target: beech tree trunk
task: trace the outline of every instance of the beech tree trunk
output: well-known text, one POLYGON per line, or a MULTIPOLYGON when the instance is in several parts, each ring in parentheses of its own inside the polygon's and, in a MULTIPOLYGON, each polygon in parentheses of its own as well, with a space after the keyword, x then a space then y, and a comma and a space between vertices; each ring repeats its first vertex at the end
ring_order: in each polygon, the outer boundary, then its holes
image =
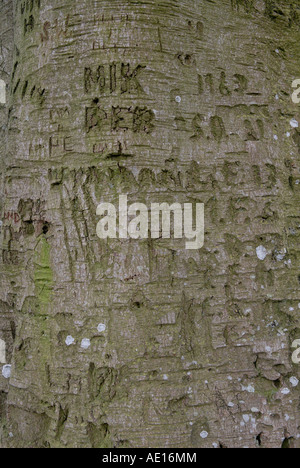
POLYGON ((298 0, 147 0, 2 0, 0 4, 0 77, 7 85, 6 103, 0 104, 1 134, 1 189, 0 338, 6 345, 0 378, 1 447, 202 447, 299 448, 299 366, 292 361, 293 342, 300 339, 299 307, 300 157, 299 106, 292 101, 292 82, 299 77, 300 8, 298 0), (118 204, 118 196, 127 194, 129 202, 205 203, 205 246, 200 250, 186 250, 183 243, 172 240, 98 239, 96 207, 102 201, 118 204))

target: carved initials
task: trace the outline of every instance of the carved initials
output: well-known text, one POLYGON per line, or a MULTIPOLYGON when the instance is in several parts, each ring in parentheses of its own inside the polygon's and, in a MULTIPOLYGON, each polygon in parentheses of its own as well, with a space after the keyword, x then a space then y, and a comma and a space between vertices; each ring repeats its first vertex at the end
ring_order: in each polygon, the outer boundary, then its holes
POLYGON ((86 94, 89 94, 93 92, 102 94, 107 93, 113 93, 117 91, 119 86, 119 90, 122 94, 136 92, 143 92, 143 89, 138 79, 138 75, 147 67, 140 65, 133 69, 131 68, 130 64, 124 64, 118 65, 114 63, 106 66, 104 65, 99 65, 95 70, 90 67, 86 67, 84 71, 84 85, 86 94))

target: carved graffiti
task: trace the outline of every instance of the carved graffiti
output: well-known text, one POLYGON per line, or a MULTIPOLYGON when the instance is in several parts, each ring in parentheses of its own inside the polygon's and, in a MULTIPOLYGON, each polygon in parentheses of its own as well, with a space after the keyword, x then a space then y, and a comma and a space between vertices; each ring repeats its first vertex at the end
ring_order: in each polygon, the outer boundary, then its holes
POLYGON ((140 73, 147 67, 140 65, 133 67, 129 64, 117 64, 113 63, 109 65, 100 65, 95 68, 86 67, 84 71, 84 86, 86 94, 111 94, 118 91, 122 94, 126 93, 143 92, 143 89, 140 83, 139 78, 140 73))
MULTIPOLYGON (((224 123, 222 118, 218 116, 212 116, 209 120, 210 135, 207 135, 208 140, 212 137, 215 141, 220 142, 227 137, 224 123)), ((197 114, 194 118, 192 122, 192 126, 194 131, 194 135, 190 138, 197 139, 204 138, 206 135, 203 128, 203 124, 206 120, 205 116, 201 114, 197 114)))
POLYGON ((56 157, 61 156, 66 153, 74 151, 72 144, 72 137, 70 136, 66 136, 54 135, 49 138, 49 156, 52 157, 52 156, 56 157))
POLYGON ((4 220, 16 224, 20 222, 20 217, 18 213, 17 212, 9 211, 4 213, 4 220))
POLYGON ((216 78, 210 73, 204 75, 198 74, 198 86, 199 94, 201 95, 205 92, 212 94, 218 92, 223 96, 229 96, 233 94, 233 93, 242 94, 246 92, 248 88, 248 79, 244 76, 240 74, 235 74, 228 79, 226 73, 221 71, 220 77, 216 78))
POLYGON ((20 2, 20 8, 22 16, 25 13, 31 13, 34 9, 35 7, 40 8, 41 4, 41 0, 25 0, 20 2))
POLYGON ((64 21, 62 23, 57 19, 52 23, 51 24, 48 20, 43 24, 42 31, 40 34, 42 44, 43 43, 48 41, 51 39, 63 37, 66 38, 68 35, 69 24, 70 16, 68 15, 64 21))
POLYGON ((36 83, 30 83, 29 80, 25 80, 17 79, 15 84, 12 88, 12 94, 15 95, 20 94, 22 99, 28 98, 32 100, 37 102, 42 105, 44 103, 46 95, 46 89, 42 87, 36 83))
POLYGON ((86 107, 85 117, 86 121, 86 131, 88 133, 95 129, 102 131, 106 125, 110 123, 110 131, 124 131, 131 130, 135 133, 151 133, 154 127, 154 121, 155 117, 154 112, 146 107, 140 107, 136 106, 135 108, 128 107, 112 106, 111 110, 107 111, 98 106, 86 107))

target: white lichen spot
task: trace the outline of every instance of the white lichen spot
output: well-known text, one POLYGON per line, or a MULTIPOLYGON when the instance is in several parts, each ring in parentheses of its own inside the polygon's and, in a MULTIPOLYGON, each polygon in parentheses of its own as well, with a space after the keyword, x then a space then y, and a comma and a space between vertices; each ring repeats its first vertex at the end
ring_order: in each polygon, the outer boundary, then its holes
POLYGON ((288 138, 291 136, 290 132, 287 132, 286 135, 288 138))
POLYGON ((81 343, 81 348, 86 349, 88 349, 91 345, 91 343, 89 339, 83 339, 81 343))
POLYGON ((216 443, 213 443, 212 446, 214 449, 218 449, 219 447, 220 446, 216 443))
POLYGON ((276 135, 274 135, 274 140, 277 141, 278 140, 278 136, 276 135))
POLYGON ((297 387, 299 383, 299 380, 295 377, 291 377, 290 380, 290 382, 293 387, 297 387))
POLYGON ((250 385, 246 387, 242 386, 242 390, 247 392, 250 393, 255 393, 255 388, 251 385, 250 385))
POLYGON ((287 421, 287 423, 290 419, 289 415, 285 414, 285 421, 287 421))
POLYGON ((259 260, 263 261, 267 257, 268 253, 265 247, 264 246, 260 246, 256 248, 257 258, 258 256, 259 260))
POLYGON ((208 432, 204 431, 203 430, 200 434, 200 436, 202 439, 206 439, 208 436, 209 435, 208 432))
POLYGON ((175 100, 177 103, 181 103, 182 100, 180 96, 176 96, 175 100))
POLYGON ((294 128, 298 128, 299 126, 299 124, 297 120, 296 119, 292 119, 290 122, 291 127, 294 128))
POLYGON ((249 415, 243 415, 243 419, 245 423, 247 423, 251 420, 250 419, 249 415))
POLYGON ((101 323, 101 324, 98 325, 97 329, 99 333, 101 333, 105 332, 106 328, 106 325, 101 323))
POLYGON ((168 376, 167 375, 163 375, 163 380, 166 381, 168 380, 168 376))
POLYGON ((66 340, 65 341, 66 345, 69 346, 70 346, 75 343, 75 339, 71 336, 67 336, 66 340))
POLYGON ((254 407, 251 409, 252 414, 253 413, 259 413, 260 411, 258 408, 254 407))
POLYGON ((277 251, 275 255, 276 260, 279 261, 283 261, 287 253, 287 251, 288 250, 284 249, 281 251, 277 251))
POLYGON ((284 388, 281 392, 283 395, 287 395, 290 394, 290 390, 288 388, 284 388))
POLYGON ((11 365, 5 365, 4 367, 3 365, 2 371, 2 375, 5 379, 9 379, 11 376, 11 365))
POLYGON ((235 406, 233 402, 230 402, 228 405, 228 407, 233 408, 235 406))
POLYGON ((84 326, 84 322, 82 321, 75 321, 75 325, 77 325, 79 327, 83 327, 84 326))

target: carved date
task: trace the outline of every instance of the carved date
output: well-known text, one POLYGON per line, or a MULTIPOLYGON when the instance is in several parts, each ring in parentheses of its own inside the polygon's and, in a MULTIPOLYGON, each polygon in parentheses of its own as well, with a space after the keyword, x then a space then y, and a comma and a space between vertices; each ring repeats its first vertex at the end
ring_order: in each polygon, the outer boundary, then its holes
POLYGON ((198 86, 199 94, 201 95, 206 92, 213 94, 217 92, 223 96, 231 96, 233 93, 242 94, 246 92, 248 88, 248 79, 244 76, 240 74, 235 74, 228 80, 225 72, 224 71, 220 73, 220 77, 216 79, 212 74, 198 75, 198 86))

